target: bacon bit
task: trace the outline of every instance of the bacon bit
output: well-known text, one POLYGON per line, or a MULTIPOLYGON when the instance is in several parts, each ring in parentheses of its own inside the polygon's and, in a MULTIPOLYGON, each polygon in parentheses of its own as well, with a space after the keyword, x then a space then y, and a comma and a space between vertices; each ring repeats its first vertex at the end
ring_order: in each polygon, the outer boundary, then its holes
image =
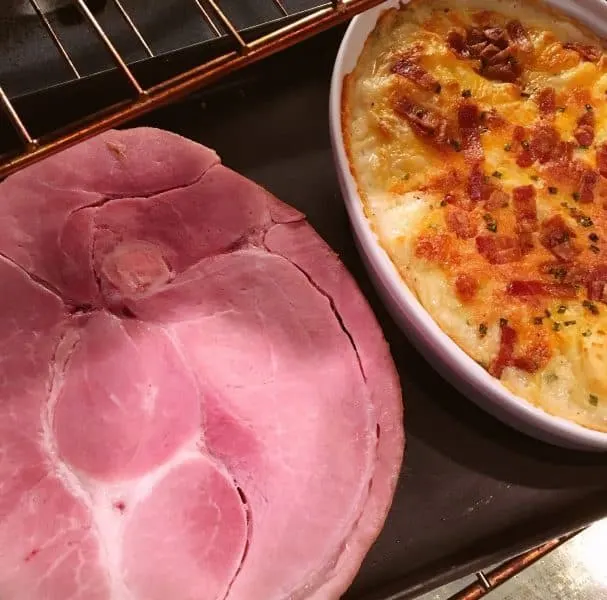
POLYGON ((515 262, 521 259, 522 255, 520 247, 517 238, 507 235, 480 235, 476 237, 476 244, 478 252, 489 262, 493 264, 503 264, 515 262))
POLYGON ((588 299, 592 301, 600 301, 607 304, 607 265, 599 265, 590 272, 587 277, 587 291, 588 299))
POLYGON ((540 162, 540 164, 544 164, 550 160, 553 156, 554 150, 558 145, 560 138, 558 131, 550 124, 545 123, 537 126, 533 129, 530 146, 532 157, 540 162))
POLYGON ((538 342, 540 343, 533 344, 525 349, 522 356, 514 357, 513 364, 515 367, 530 373, 534 373, 546 366, 551 358, 551 350, 547 343, 543 342, 538 342))
POLYGON ((597 280, 588 283, 587 290, 587 294, 589 299, 594 301, 598 301, 607 302, 607 281, 597 280))
POLYGON ((518 233, 530 233, 538 230, 538 223, 536 201, 536 189, 531 185, 517 187, 513 189, 513 203, 516 217, 518 233))
POLYGON ((516 228, 518 234, 521 251, 525 254, 534 248, 534 245, 532 232, 537 231, 538 227, 536 200, 536 192, 533 186, 529 185, 527 186, 520 186, 513 189, 513 203, 517 223, 516 228))
POLYGON ((472 210, 473 205, 469 198, 465 198, 455 193, 447 193, 444 197, 444 202, 449 205, 455 206, 463 210, 468 211, 472 210))
MULTIPOLYGON (((513 83, 522 74, 522 69, 520 65, 512 55, 507 56, 507 61, 502 63, 490 64, 480 70, 480 74, 490 80, 513 83)), ((497 55, 494 59, 495 60, 499 59, 497 55)))
POLYGON ((516 331, 505 323, 499 326, 501 330, 500 347, 497 356, 489 368, 489 373, 497 378, 501 377, 504 369, 512 363, 514 351, 514 347, 517 337, 516 331))
POLYGON ((569 227, 560 215, 556 215, 544 221, 541 225, 540 241, 542 245, 558 258, 564 261, 569 261, 576 257, 582 250, 571 240, 577 236, 574 231, 569 227))
POLYGON ((594 199, 594 189, 599 179, 598 175, 595 171, 588 169, 580 176, 579 191, 579 203, 591 203, 594 199))
POLYGON ((447 36, 447 42, 454 53, 461 58, 472 58, 481 60, 479 73, 489 79, 510 82, 514 81, 522 72, 520 65, 513 54, 509 39, 505 30, 499 27, 472 27, 466 31, 465 37, 461 31, 455 30, 450 31, 447 36))
POLYGON ((485 208, 489 211, 496 210, 503 207, 508 203, 509 199, 508 194, 504 191, 497 188, 493 188, 490 193, 487 200, 485 202, 485 208))
POLYGON ((466 39, 464 34, 459 31, 455 30, 451 30, 447 36, 447 42, 449 46, 454 53, 460 57, 464 58, 468 58, 470 55, 468 50, 466 46, 466 39))
POLYGON ((513 142, 521 143, 527 137, 527 133, 524 127, 518 125, 514 127, 513 134, 512 138, 513 142))
POLYGON ((531 232, 520 232, 518 235, 519 243, 522 253, 526 254, 531 251, 534 247, 534 243, 533 236, 531 232))
POLYGON ((589 147, 593 143, 595 135, 595 120, 594 111, 590 110, 591 111, 585 111, 583 115, 578 119, 576 128, 573 134, 579 145, 589 147))
POLYGON ((553 153, 552 157, 554 161, 559 161, 570 162, 573 157, 573 152, 576 145, 572 142, 559 141, 553 153))
POLYGON ((477 280, 468 274, 459 274, 455 280, 455 287, 458 298, 465 302, 474 298, 478 290, 479 284, 477 280))
POLYGON ((480 125, 478 106, 469 102, 463 102, 458 108, 458 124, 463 145, 464 155, 468 161, 480 161, 483 157, 483 151, 480 139, 479 123, 480 125))
POLYGON ((546 165, 547 171, 554 179, 565 182, 577 181, 586 168, 585 164, 580 161, 573 160, 573 151, 576 145, 575 142, 568 142, 560 141, 557 145, 553 152, 551 161, 546 165))
POLYGON ((519 167, 523 168, 527 168, 533 165, 534 160, 532 155, 530 151, 526 149, 524 149, 518 154, 517 158, 516 163, 519 167))
POLYGON ((427 234, 423 233, 419 237, 416 244, 415 251, 416 256, 420 258, 424 258, 431 261, 440 262, 446 262, 449 256, 450 244, 450 237, 445 234, 427 234))
POLYGON ((596 154, 597 166, 600 175, 607 178, 607 143, 603 143, 597 150, 596 154))
POLYGON ((461 239, 470 239, 476 235, 478 228, 476 223, 471 218, 469 213, 457 207, 449 206, 447 210, 446 218, 447 228, 452 231, 461 239))
POLYGON ((550 117, 554 115, 556 110, 556 96, 554 88, 548 87, 550 88, 544 88, 540 93, 537 98, 538 103, 541 116, 545 118, 550 117))
POLYGON ((581 43, 577 42, 568 42, 562 45, 565 49, 572 50, 576 52, 581 56, 584 61, 590 62, 597 63, 603 53, 595 46, 581 43))
POLYGON ((395 112, 406 119, 415 134, 423 138, 428 138, 441 145, 448 145, 449 140, 448 131, 448 120, 437 111, 422 107, 414 103, 407 97, 401 97, 394 105, 395 112))
POLYGON ((575 286, 570 284, 546 282, 539 280, 513 280, 507 285, 506 292, 512 296, 546 296, 570 299, 576 298, 577 295, 575 286))
POLYGON ((532 44, 528 34, 521 22, 518 20, 512 20, 506 24, 506 29, 512 41, 516 44, 518 48, 524 52, 529 52, 532 48, 532 44))
POLYGON ((484 179, 484 175, 479 163, 473 165, 469 175, 468 184, 468 195, 473 202, 479 202, 482 198, 484 179))
POLYGON ((412 81, 422 88, 439 94, 441 90, 441 85, 435 77, 414 61, 409 58, 401 58, 395 63, 391 69, 392 73, 402 76, 412 81))

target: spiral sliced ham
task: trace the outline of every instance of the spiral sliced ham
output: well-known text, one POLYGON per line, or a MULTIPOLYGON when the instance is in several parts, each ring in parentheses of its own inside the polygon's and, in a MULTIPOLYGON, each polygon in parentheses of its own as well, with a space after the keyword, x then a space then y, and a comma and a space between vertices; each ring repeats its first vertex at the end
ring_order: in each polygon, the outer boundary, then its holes
POLYGON ((0 597, 4 600, 324 600, 338 598, 348 587, 384 523, 399 472, 404 444, 400 385, 386 343, 371 310, 345 268, 299 213, 222 164, 214 151, 167 132, 144 128, 104 134, 12 176, 0 185, 0 281, 0 345, 0 597))

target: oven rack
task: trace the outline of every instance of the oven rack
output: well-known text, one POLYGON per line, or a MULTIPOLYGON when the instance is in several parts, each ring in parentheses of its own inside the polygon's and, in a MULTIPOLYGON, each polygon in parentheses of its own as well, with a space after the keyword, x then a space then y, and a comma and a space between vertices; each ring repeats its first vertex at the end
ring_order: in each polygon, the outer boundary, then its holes
MULTIPOLYGON (((9 148, 4 143, 0 157, 0 178, 106 130, 123 124, 150 111, 184 97, 234 71, 288 47, 348 19, 358 13, 379 4, 382 0, 319 0, 321 4, 309 8, 289 10, 288 0, 240 0, 243 4, 264 2, 271 4, 276 16, 253 27, 239 27, 224 6, 225 0, 182 0, 193 5, 199 18, 211 32, 211 40, 202 40, 208 47, 200 60, 164 77, 148 86, 139 75, 145 62, 157 59, 161 70, 170 57, 157 55, 137 23, 137 19, 126 6, 128 0, 106 0, 119 15, 145 55, 145 60, 129 61, 95 13, 90 0, 72 0, 68 6, 81 20, 81 27, 87 27, 112 60, 111 73, 98 73, 93 77, 81 73, 71 53, 39 0, 23 0, 39 22, 72 77, 66 83, 87 85, 90 92, 97 86, 121 88, 124 96, 83 115, 82 106, 67 123, 54 124, 51 114, 47 120, 48 131, 34 132, 28 123, 33 113, 39 121, 40 103, 33 108, 30 99, 11 96, 0 81, 0 112, 6 124, 0 138, 16 134, 9 148)), ((78 95, 71 94, 77 105, 78 95)))

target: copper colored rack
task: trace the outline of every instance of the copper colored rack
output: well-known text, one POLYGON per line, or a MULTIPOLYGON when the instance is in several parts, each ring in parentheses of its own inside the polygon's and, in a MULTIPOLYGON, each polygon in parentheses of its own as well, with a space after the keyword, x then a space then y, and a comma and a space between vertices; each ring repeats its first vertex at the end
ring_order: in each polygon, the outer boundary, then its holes
MULTIPOLYGON (((222 0, 183 0, 194 4, 200 17, 206 24, 216 38, 229 38, 230 48, 196 66, 146 88, 138 79, 132 67, 117 48, 111 36, 103 27, 85 0, 73 0, 73 5, 112 58, 113 62, 130 89, 130 97, 103 109, 66 127, 38 137, 34 136, 16 106, 0 83, 0 106, 20 138, 21 147, 18 151, 0 157, 0 178, 10 174, 45 157, 181 98, 238 69, 288 47, 378 4, 382 0, 330 0, 294 19, 285 6, 284 0, 267 0, 288 22, 274 31, 246 38, 222 7, 222 0)), ((75 80, 80 80, 82 76, 68 50, 37 0, 27 0, 75 80)), ((110 0, 149 58, 155 58, 153 50, 138 26, 135 17, 126 9, 124 0, 110 0)))
POLYGON ((535 548, 502 563, 489 571, 480 571, 476 573, 476 580, 446 600, 479 600, 507 581, 508 581, 534 564, 580 533, 582 529, 564 535, 549 541, 535 548))

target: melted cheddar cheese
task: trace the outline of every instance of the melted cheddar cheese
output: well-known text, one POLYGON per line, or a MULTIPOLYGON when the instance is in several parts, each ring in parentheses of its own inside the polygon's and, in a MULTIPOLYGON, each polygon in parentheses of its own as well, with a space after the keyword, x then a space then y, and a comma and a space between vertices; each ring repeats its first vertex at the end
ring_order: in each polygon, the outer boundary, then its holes
POLYGON ((461 0, 413 0, 408 4, 384 12, 368 39, 357 64, 344 83, 342 123, 350 164, 368 217, 381 244, 419 300, 446 333, 512 392, 550 413, 607 432, 607 60, 600 40, 583 26, 537 2, 510 0, 461 0))

